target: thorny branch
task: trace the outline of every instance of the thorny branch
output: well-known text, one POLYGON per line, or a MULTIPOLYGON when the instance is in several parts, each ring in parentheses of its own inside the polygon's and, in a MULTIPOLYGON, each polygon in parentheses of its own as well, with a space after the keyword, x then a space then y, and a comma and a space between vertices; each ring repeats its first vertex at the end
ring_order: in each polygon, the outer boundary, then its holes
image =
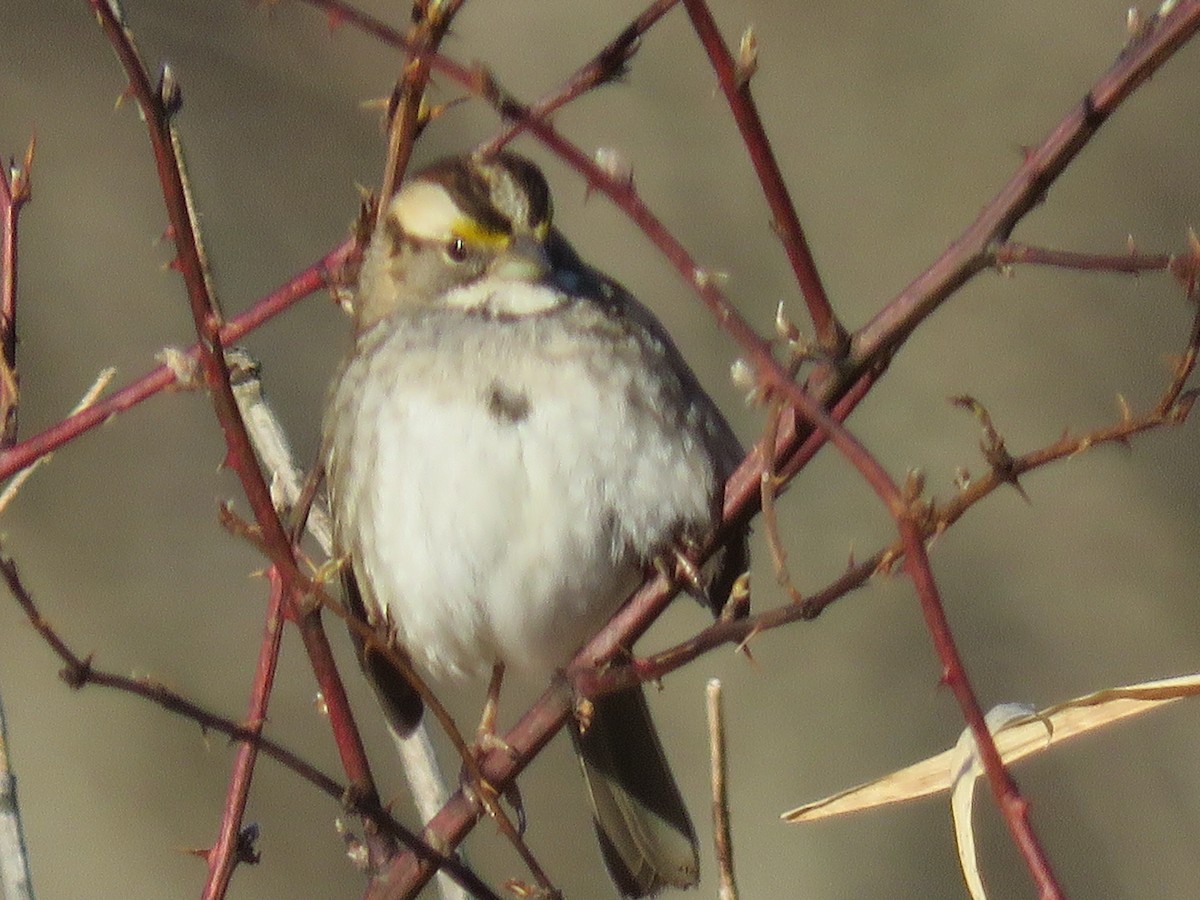
POLYGON ((21 209, 32 197, 32 175, 36 141, 33 137, 28 143, 22 166, 6 165, 0 171, 0 448, 10 447, 16 439, 19 396, 16 357, 17 329, 18 249, 18 228, 21 209))
MULTIPOLYGON (((243 821, 258 751, 256 741, 245 741, 239 745, 217 841, 205 854, 209 872, 202 894, 203 900, 217 900, 225 895, 237 864, 244 862, 258 863, 257 853, 245 846, 243 821)), ((273 566, 268 571, 270 589, 265 622, 265 634, 261 646, 245 722, 245 728, 261 739, 268 711, 268 702, 275 675, 283 634, 285 596, 283 582, 273 566)))
MULTIPOLYGON (((811 382, 829 402, 866 376, 875 379, 891 355, 923 317, 984 266, 985 249, 996 234, 1006 236, 1120 102, 1194 32, 1200 20, 1197 4, 1181 4, 1169 15, 1149 26, 1089 95, 1084 115, 1072 114, 1028 160, 1020 173, 930 271, 918 281, 931 280, 936 289, 919 295, 911 287, 855 336, 852 362, 833 374, 824 366, 811 382)), ((879 469, 867 478, 889 503, 901 526, 907 566, 918 590, 930 629, 945 668, 944 679, 955 692, 980 747, 989 781, 1044 896, 1057 896, 1059 891, 1043 854, 1028 826, 1026 810, 998 757, 955 650, 914 520, 905 518, 901 494, 879 469)), ((777 381, 779 369, 759 338, 748 329, 707 275, 643 205, 630 182, 603 171, 544 123, 529 123, 528 130, 586 177, 589 187, 606 193, 636 222, 711 308, 719 321, 747 353, 767 392, 778 391, 794 402, 804 418, 813 421, 804 395, 777 381)), ((844 433, 826 432, 841 440, 842 448, 866 476, 873 460, 844 433)), ((505 115, 526 114, 527 109, 515 106, 488 80, 482 85, 489 100, 505 115)), ((559 727, 562 719, 552 714, 550 727, 559 727)), ((597 661, 586 649, 578 659, 597 661)), ((823 432, 833 424, 826 420, 817 424, 823 432)), ((806 430, 789 436, 802 440, 806 430)), ((753 471, 753 458, 746 463, 753 471)))
MULTIPOLYGON (((957 522, 964 514, 1000 488, 1019 486, 1019 477, 1105 445, 1127 445, 1134 437, 1161 428, 1182 425, 1187 419, 1199 391, 1182 389, 1195 370, 1200 349, 1200 309, 1196 312, 1186 346, 1173 367, 1169 382, 1154 406, 1136 415, 1123 402, 1118 420, 1077 436, 1065 434, 1054 442, 1022 454, 997 456, 996 448, 1004 442, 989 415, 983 420, 984 407, 971 397, 952 398, 952 402, 972 410, 981 420, 981 450, 990 467, 980 477, 963 481, 954 497, 944 502, 923 502, 919 517, 925 540, 935 538, 957 522)), ((638 681, 654 681, 719 645, 740 644, 753 635, 796 621, 815 618, 834 602, 867 583, 876 574, 891 574, 904 555, 903 544, 896 542, 861 561, 849 565, 842 575, 798 604, 779 607, 735 621, 718 622, 676 646, 594 676, 586 685, 588 694, 608 692, 638 681)))
POLYGON ((136 678, 119 675, 95 667, 91 658, 78 655, 43 616, 23 583, 16 565, 9 557, 0 554, 0 575, 33 628, 64 664, 59 676, 72 688, 77 690, 89 685, 101 686, 134 695, 199 724, 203 729, 224 734, 232 739, 249 743, 343 805, 350 811, 370 820, 426 860, 436 862, 477 896, 496 900, 496 895, 456 858, 440 854, 393 819, 377 799, 360 795, 352 786, 342 785, 273 740, 263 736, 254 728, 240 725, 207 710, 160 683, 148 678, 136 678))
MULTIPOLYGON (((303 595, 297 586, 302 583, 290 541, 278 517, 233 394, 221 339, 223 317, 212 290, 206 258, 196 225, 196 215, 183 167, 179 141, 172 121, 182 104, 182 92, 169 67, 164 66, 154 87, 128 28, 114 5, 104 0, 87 0, 129 78, 128 92, 139 105, 150 139, 169 222, 169 234, 177 249, 174 265, 183 277, 199 342, 199 361, 227 447, 225 463, 236 472, 283 585, 289 614, 297 624, 312 667, 326 701, 329 718, 344 768, 353 786, 372 805, 378 805, 378 795, 337 667, 317 611, 303 612, 303 595)), ((370 831, 367 836, 372 860, 381 861, 394 851, 394 843, 387 835, 370 831)))
MULTIPOLYGON (((1066 118, 945 255, 852 337, 852 354, 843 366, 820 366, 809 382, 820 401, 801 389, 774 359, 768 346, 741 320, 716 285, 641 202, 630 181, 604 169, 567 142, 548 123, 504 93, 483 70, 467 70, 437 55, 429 55, 429 66, 488 99, 506 117, 520 123, 582 174, 590 186, 607 194, 637 222, 706 303, 747 354, 760 379, 764 395, 786 399, 791 411, 781 418, 775 453, 754 452, 730 486, 729 518, 752 514, 756 493, 739 494, 739 486, 760 484, 765 459, 777 460, 780 479, 787 480, 829 438, 849 457, 886 501, 902 532, 902 550, 951 683, 981 746, 1000 806, 1015 810, 1008 818, 1047 897, 1057 891, 1047 870, 1039 871, 1040 852, 1020 833, 1024 807, 997 758, 958 662, 924 555, 928 508, 916 509, 867 452, 838 423, 882 373, 888 359, 927 314, 976 273, 991 265, 1041 261, 1070 266, 1068 258, 1026 253, 1023 260, 1011 254, 1017 246, 1002 243, 1118 104, 1200 27, 1200 3, 1182 1, 1167 15, 1148 20, 1119 60, 1074 113, 1066 118), (828 404, 836 411, 832 418, 821 409, 828 404)), ((219 351, 226 330, 208 288, 199 242, 189 232, 191 216, 168 125, 173 95, 165 72, 157 98, 122 26, 100 0, 89 0, 105 25, 131 77, 131 89, 146 112, 179 253, 178 265, 185 275, 201 341, 196 350, 230 447, 230 463, 237 469, 264 534, 269 553, 286 579, 294 572, 294 559, 269 504, 261 506, 252 457, 238 439, 236 414, 224 403, 229 381, 219 351)), ((579 680, 618 643, 630 642, 639 633, 638 616, 652 615, 670 593, 664 584, 647 588, 580 656, 572 671, 579 680)), ((562 724, 570 694, 557 685, 511 733, 532 753, 562 724)), ((721 75, 729 53, 717 39, 703 39, 710 56, 724 49, 725 61, 713 60, 735 110, 750 76, 744 70, 721 75)), ((343 3, 309 1, 393 44, 404 44, 392 31, 377 32, 369 20, 343 3)), ((0 468, 17 468, 51 448, 43 437, 43 447, 20 445, 0 458, 0 468)), ((752 155, 770 147, 761 131, 746 138, 752 155)), ((1187 414, 1182 398, 1163 407, 1162 416, 1187 414)), ((54 437, 59 443, 89 426, 80 421, 54 437)), ((687 4, 695 22, 703 19, 708 10, 699 2, 687 4)), ((485 775, 498 787, 505 777, 492 778, 496 754, 486 760, 485 775)), ((798 609, 814 615, 820 595, 812 595, 798 609)), ((746 622, 743 640, 765 624, 757 617, 746 622)), ((529 759, 524 756, 507 767, 509 778, 529 759)), ((158 389, 142 385, 136 402, 158 389)), ((543 116, 556 107, 551 101, 537 111, 543 116)), ((794 251, 784 227, 785 248, 794 251)), ((457 797, 444 812, 451 818, 457 797)), ((163 387, 172 380, 156 375, 163 387)), ((1177 377, 1180 391, 1187 374, 1177 377)))
POLYGON ((750 91, 751 78, 757 65, 757 52, 753 30, 748 30, 743 39, 742 59, 736 63, 723 40, 705 0, 682 0, 699 39, 706 51, 742 136, 772 215, 772 224, 781 240, 815 328, 818 344, 826 354, 834 358, 842 357, 847 349, 847 335, 833 310, 819 274, 792 199, 785 183, 750 91))
POLYGON ((377 209, 377 217, 382 215, 403 177, 417 137, 427 120, 425 98, 432 62, 445 35, 464 0, 447 0, 443 3, 413 3, 413 23, 406 38, 410 50, 401 75, 389 101, 388 147, 377 209))
POLYGON ((479 148, 478 152, 484 156, 496 153, 521 133, 530 121, 546 121, 559 109, 597 87, 615 81, 621 77, 638 49, 640 37, 667 12, 677 4, 679 0, 660 0, 652 4, 604 48, 568 78, 562 88, 528 106, 524 114, 507 123, 498 134, 479 148))

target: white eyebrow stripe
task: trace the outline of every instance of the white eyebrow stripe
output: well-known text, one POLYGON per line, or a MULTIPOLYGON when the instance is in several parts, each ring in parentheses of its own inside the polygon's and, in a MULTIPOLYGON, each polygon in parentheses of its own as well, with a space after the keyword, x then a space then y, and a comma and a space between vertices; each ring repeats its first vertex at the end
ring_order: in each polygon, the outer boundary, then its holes
POLYGON ((389 207, 389 215, 394 216, 405 233, 417 239, 440 241, 448 240, 452 235, 453 224, 464 216, 444 187, 430 182, 416 181, 404 187, 392 200, 389 207))

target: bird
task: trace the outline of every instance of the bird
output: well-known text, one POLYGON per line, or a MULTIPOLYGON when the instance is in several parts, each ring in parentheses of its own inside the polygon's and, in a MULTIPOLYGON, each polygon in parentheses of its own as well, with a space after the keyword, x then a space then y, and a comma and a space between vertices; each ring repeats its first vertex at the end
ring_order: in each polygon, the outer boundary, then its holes
MULTIPOLYGON (((554 224, 551 191, 538 165, 519 154, 504 151, 487 157, 470 153, 439 160, 410 178, 382 207, 364 252, 352 298, 353 344, 331 383, 323 425, 322 450, 337 555, 347 604, 433 678, 484 677, 498 667, 548 682, 613 615, 651 569, 711 537, 721 519, 724 483, 744 457, 736 435, 656 317, 617 282, 584 262, 554 224)), ((589 722, 569 721, 606 867, 620 895, 637 898, 699 883, 697 836, 639 686, 596 698, 589 722)), ((401 736, 411 733, 421 717, 422 701, 385 656, 358 638, 359 659, 390 724, 401 736)), ((719 613, 748 562, 745 528, 734 528, 703 573, 702 598, 719 613)))

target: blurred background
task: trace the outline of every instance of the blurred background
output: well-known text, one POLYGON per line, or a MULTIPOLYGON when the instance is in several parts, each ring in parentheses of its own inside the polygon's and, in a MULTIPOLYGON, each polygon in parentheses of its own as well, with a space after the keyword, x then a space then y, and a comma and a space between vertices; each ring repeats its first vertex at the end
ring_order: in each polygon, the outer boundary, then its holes
MULTIPOLYGON (((994 3, 712 0, 728 41, 753 23, 761 46, 755 95, 837 309, 851 328, 862 324, 945 248, 1122 49, 1128 0, 1006 0, 994 3)), ((845 598, 818 620, 758 637, 753 665, 723 649, 672 675, 651 702, 706 845, 709 835, 703 681, 717 675, 726 682, 736 859, 744 898, 961 898, 947 803, 933 800, 817 826, 783 826, 779 812, 947 748, 962 729, 907 581, 895 577, 845 598)), ((1200 459, 1195 424, 1075 458, 1024 480, 1031 502, 1003 490, 935 543, 933 558, 955 633, 984 706, 1012 700, 1042 707, 1095 689, 1195 670, 1200 656, 1200 459)), ((203 393, 161 395, 65 448, 26 487, 3 523, 3 546, 62 637, 105 669, 150 676, 233 718, 243 713, 263 621, 262 558, 216 525, 220 501, 247 512, 203 393)), ((125 80, 85 3, 6 0, 0 10, 0 155, 18 157, 37 131, 34 200, 22 217, 19 319, 23 438, 56 422, 107 365, 122 385, 153 367, 155 351, 192 342, 191 320, 162 235, 166 221, 143 128, 132 104, 113 110, 125 80)), ((148 63, 171 62, 184 88, 181 128, 219 292, 228 314, 240 311, 343 239, 357 209, 357 185, 377 186, 383 151, 379 115, 361 103, 388 94, 401 62, 392 52, 298 4, 123 0, 148 63)), ((943 307, 908 344, 850 424, 897 478, 919 466, 934 496, 951 496, 956 466, 982 472, 977 424, 946 397, 969 392, 987 404, 1014 454, 1115 419, 1119 392, 1138 410, 1155 402, 1192 315, 1170 277, 1130 278, 1022 269, 1010 278, 985 273, 943 307)), ((0 597, 0 677, 38 894, 45 899, 194 897, 205 866, 182 851, 213 841, 233 753, 223 739, 136 699, 93 688, 75 694, 55 676, 60 665, 11 603, 0 597)), ((681 9, 647 36, 626 80, 571 105, 555 121, 582 148, 617 147, 630 161, 645 199, 703 264, 728 273, 728 295, 763 333, 781 300, 800 323, 804 314, 734 126, 681 9)), ((1200 801, 1196 703, 1183 703, 1016 767, 1037 828, 1073 897, 1195 897, 1200 801)), ((1200 46, 1191 45, 1125 105, 1013 236, 1054 247, 1120 253, 1130 235, 1146 252, 1182 249, 1200 210, 1200 46)), ((654 308, 748 443, 762 426, 727 377, 736 350, 637 230, 530 140, 517 145, 544 164, 555 191, 559 223, 584 256, 623 281, 654 308)), ((471 0, 444 48, 462 62, 485 61, 507 88, 530 100, 553 89, 641 10, 641 2, 471 0)), ((339 806, 266 760, 255 778, 248 818, 261 824, 263 864, 238 871, 230 897, 354 898, 363 890, 333 828, 339 806)), ((782 499, 783 533, 801 590, 813 590, 893 534, 885 511, 843 460, 825 453, 782 499)), ((244 342, 265 366, 265 386, 305 465, 314 459, 325 386, 348 340, 346 323, 326 296, 315 296, 244 342)), ((522 778, 531 846, 569 897, 609 897, 568 742, 558 739, 522 778)), ((339 769, 299 641, 288 634, 268 731, 330 773, 339 769)), ((995 897, 1032 897, 1031 884, 990 802, 976 810, 983 871, 995 897)), ((383 789, 413 821, 384 729, 338 628, 331 629, 383 789)), ((497 128, 492 112, 471 101, 432 126, 417 149, 417 164, 474 146, 497 128)), ((487 823, 468 842, 471 858, 493 884, 526 873, 487 823)), ((661 648, 705 624, 702 613, 680 602, 638 648, 661 648)), ((446 690, 461 721, 474 727, 483 685, 446 690)), ((755 604, 781 603, 764 551, 757 554, 755 604)), ((408 5, 377 0, 362 6, 403 26, 408 5)), ((713 896, 715 865, 706 849, 699 896, 713 896)), ((516 717, 522 693, 509 691, 501 717, 516 717)))

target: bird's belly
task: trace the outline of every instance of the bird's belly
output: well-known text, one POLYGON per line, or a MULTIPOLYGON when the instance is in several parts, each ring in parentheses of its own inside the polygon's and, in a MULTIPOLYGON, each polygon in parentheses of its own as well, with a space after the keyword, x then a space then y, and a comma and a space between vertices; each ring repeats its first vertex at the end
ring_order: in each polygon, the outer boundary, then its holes
POLYGON ((417 661, 435 674, 480 674, 497 662, 544 677, 561 665, 610 616, 637 583, 646 560, 686 527, 706 526, 712 513, 713 478, 710 462, 691 437, 650 412, 657 398, 637 396, 647 386, 620 372, 622 360, 599 360, 592 354, 556 354, 536 342, 501 366, 490 366, 487 350, 470 355, 469 341, 462 355, 407 346, 402 372, 381 395, 352 401, 353 366, 345 372, 333 408, 338 412, 331 427, 350 440, 330 461, 330 484, 338 510, 339 545, 350 553, 367 602, 387 612, 399 639, 417 661), (445 368, 448 377, 422 378, 423 366, 445 368))
POLYGON ((635 564, 623 547, 614 547, 613 526, 596 491, 571 481, 568 467, 550 458, 553 442, 518 435, 514 428, 500 428, 472 404, 442 404, 433 416, 420 398, 410 398, 407 411, 420 427, 380 430, 375 439, 394 448, 380 453, 404 461, 379 478, 368 501, 367 519, 359 524, 358 555, 377 600, 389 610, 401 640, 415 658, 435 672, 479 673, 500 659, 513 668, 545 672, 565 662, 571 651, 613 611, 635 583, 635 564))

